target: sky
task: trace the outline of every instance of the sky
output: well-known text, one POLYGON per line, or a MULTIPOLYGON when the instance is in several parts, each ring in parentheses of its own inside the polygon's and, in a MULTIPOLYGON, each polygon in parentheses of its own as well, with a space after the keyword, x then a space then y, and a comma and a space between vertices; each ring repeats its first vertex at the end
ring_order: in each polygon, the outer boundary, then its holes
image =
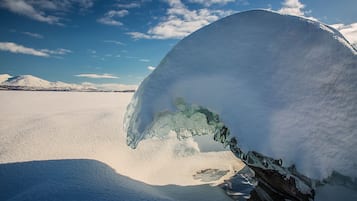
POLYGON ((51 81, 60 81, 72 83, 81 83, 85 82, 100 83, 138 84, 157 67, 166 54, 183 38, 198 29, 204 26, 231 14, 254 9, 267 9, 286 14, 301 16, 320 21, 337 29, 353 44, 357 44, 357 0, 328 1, 324 0, 133 0, 129 1, 125 0, 0 0, 0 74, 21 75, 33 75, 51 81))

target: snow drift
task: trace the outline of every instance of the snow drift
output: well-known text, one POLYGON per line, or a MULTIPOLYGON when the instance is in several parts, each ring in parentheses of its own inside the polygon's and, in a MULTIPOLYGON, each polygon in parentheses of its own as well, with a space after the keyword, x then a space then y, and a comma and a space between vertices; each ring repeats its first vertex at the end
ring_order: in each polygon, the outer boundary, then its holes
POLYGON ((282 15, 268 11, 257 10, 239 13, 222 19, 199 30, 179 42, 167 55, 156 69, 141 84, 128 107, 124 125, 127 132, 127 144, 135 148, 141 140, 153 137, 164 137, 170 129, 177 133, 178 139, 194 135, 213 134, 210 129, 222 128, 223 124, 230 130, 230 137, 236 137, 239 146, 245 151, 254 150, 271 157, 283 159, 284 163, 294 164, 301 173, 312 178, 318 179, 327 178, 334 170, 351 177, 356 177, 357 157, 357 52, 339 32, 328 26, 315 21, 293 16, 282 15), (202 121, 202 117, 196 112, 206 109, 211 116, 218 116, 211 126, 210 121, 202 121))

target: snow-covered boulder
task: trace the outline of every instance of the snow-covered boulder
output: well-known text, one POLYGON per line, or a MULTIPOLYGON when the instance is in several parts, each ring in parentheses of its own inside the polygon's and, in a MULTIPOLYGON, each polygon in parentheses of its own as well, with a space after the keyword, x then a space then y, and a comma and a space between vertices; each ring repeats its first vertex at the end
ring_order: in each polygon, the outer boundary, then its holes
POLYGON ((338 31, 322 23, 294 16, 282 15, 269 11, 256 10, 239 13, 222 19, 199 30, 180 41, 167 55, 160 64, 140 85, 128 107, 125 122, 128 145, 135 148, 141 140, 155 136, 160 137, 167 134, 167 130, 171 127, 176 131, 179 138, 193 135, 210 134, 198 129, 202 128, 202 117, 196 114, 197 110, 204 108, 219 116, 219 120, 230 130, 230 137, 236 137, 239 146, 245 151, 254 150, 271 157, 283 159, 285 165, 294 164, 300 172, 309 177, 319 179, 326 178, 334 170, 352 177, 357 177, 357 52, 338 31), (188 127, 180 129, 174 126, 183 125, 188 127), (183 101, 188 107, 182 106, 183 101), (197 119, 196 125, 193 119, 197 119))

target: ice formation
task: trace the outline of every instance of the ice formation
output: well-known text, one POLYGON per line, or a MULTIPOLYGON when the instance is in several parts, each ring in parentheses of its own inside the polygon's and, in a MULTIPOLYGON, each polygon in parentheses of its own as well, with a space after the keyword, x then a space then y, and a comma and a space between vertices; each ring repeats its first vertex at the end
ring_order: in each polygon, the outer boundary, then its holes
POLYGON ((179 139, 194 135, 215 134, 226 127, 230 132, 220 141, 224 142, 235 136, 239 147, 246 152, 256 151, 270 157, 282 159, 286 165, 295 164, 298 171, 311 178, 318 179, 327 178, 334 170, 350 177, 357 177, 357 157, 357 52, 339 32, 322 23, 294 16, 281 15, 270 11, 257 10, 240 13, 224 18, 197 31, 179 42, 167 55, 156 69, 141 84, 128 107, 124 124, 127 134, 127 144, 135 148, 141 140, 153 137, 162 137, 175 130, 179 139))

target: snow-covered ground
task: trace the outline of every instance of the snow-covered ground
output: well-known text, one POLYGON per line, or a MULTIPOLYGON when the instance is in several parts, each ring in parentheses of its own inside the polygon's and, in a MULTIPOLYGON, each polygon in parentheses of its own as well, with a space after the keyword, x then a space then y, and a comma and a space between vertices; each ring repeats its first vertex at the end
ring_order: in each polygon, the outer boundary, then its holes
POLYGON ((154 139, 144 140, 139 148, 133 151, 126 144, 126 139, 123 130, 123 118, 126 107, 132 97, 132 93, 97 93, 75 92, 37 92, 15 91, 0 91, 0 200, 203 200, 230 200, 221 189, 207 183, 219 183, 241 168, 242 164, 229 151, 211 152, 204 152, 204 145, 198 145, 194 140, 179 141, 169 136, 166 140, 154 139), (209 175, 193 176, 198 172, 209 168, 218 170, 206 172, 217 172, 226 176, 209 175))

